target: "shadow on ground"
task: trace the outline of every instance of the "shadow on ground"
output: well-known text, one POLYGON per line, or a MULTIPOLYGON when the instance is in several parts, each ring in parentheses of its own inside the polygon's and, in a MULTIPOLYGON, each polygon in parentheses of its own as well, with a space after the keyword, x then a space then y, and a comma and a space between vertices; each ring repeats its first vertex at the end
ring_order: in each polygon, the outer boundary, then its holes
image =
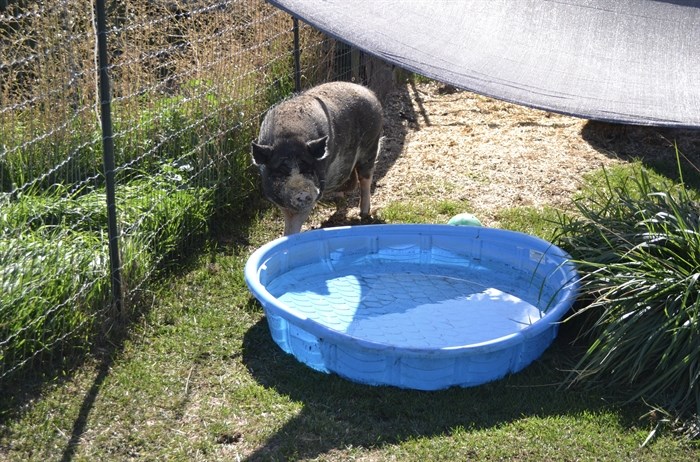
POLYGON ((67 383, 73 378, 75 372, 94 362, 94 378, 90 387, 86 390, 77 416, 75 420, 67 443, 59 460, 64 461, 70 461, 74 457, 81 438, 85 432, 89 416, 103 383, 108 376, 115 359, 119 356, 129 335, 127 325, 117 326, 115 325, 109 334, 93 348, 89 355, 85 352, 73 354, 55 361, 47 363, 42 363, 38 369, 33 369, 23 374, 14 382, 5 383, 6 389, 1 393, 0 406, 0 431, 7 431, 4 423, 20 415, 25 407, 41 396, 48 388, 67 383))
MULTIPOLYGON (((492 383, 472 388, 453 388, 441 391, 425 392, 387 387, 367 386, 350 382, 337 376, 324 374, 311 370, 280 350, 271 340, 265 318, 252 327, 244 337, 243 361, 259 383, 304 404, 302 411, 290 420, 247 460, 283 460, 292 455, 300 459, 313 459, 332 450, 350 447, 376 448, 414 438, 447 435, 461 428, 473 430, 493 428, 530 416, 553 416, 577 414, 585 411, 591 413, 611 409, 602 395, 562 389, 558 385, 565 375, 570 349, 565 339, 557 340, 544 356, 521 372, 492 383)), ((638 425, 637 413, 619 416, 625 426, 638 425)))
POLYGON ((700 188, 700 129, 678 128, 670 128, 626 125, 592 121, 588 121, 584 126, 581 132, 582 138, 598 151, 627 160, 639 160, 650 168, 667 177, 679 181, 678 164, 676 154, 677 146, 684 181, 689 185, 695 188, 700 188))

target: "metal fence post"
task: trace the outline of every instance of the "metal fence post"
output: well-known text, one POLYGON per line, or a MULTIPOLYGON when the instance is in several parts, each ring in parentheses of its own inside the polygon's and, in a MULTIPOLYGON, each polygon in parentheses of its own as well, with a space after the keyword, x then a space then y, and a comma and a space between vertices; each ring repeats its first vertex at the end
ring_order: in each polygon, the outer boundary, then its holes
POLYGON ((118 312, 122 312, 122 298, 118 227, 116 213, 115 174, 113 131, 111 116, 111 104, 107 39, 106 12, 104 0, 96 0, 96 20, 99 72, 99 90, 103 151, 104 172, 106 180, 106 197, 108 217, 108 227, 110 266, 113 304, 118 312))
POLYGON ((293 16, 293 25, 294 47, 294 68, 295 86, 295 90, 297 93, 301 91, 301 73, 300 52, 299 29, 299 22, 297 18, 293 16))

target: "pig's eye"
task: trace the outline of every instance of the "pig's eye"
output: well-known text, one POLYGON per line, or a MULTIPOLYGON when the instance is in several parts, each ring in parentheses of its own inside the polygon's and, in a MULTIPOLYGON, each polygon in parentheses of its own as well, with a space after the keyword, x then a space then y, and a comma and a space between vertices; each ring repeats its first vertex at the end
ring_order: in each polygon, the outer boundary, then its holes
POLYGON ((280 164, 271 169, 271 173, 275 175, 284 176, 290 175, 292 170, 288 165, 284 164, 280 164))
POLYGON ((314 165, 310 163, 307 163, 303 161, 299 163, 299 172, 302 174, 313 174, 315 171, 314 165))
POLYGON ((291 172, 292 168, 289 162, 282 160, 275 159, 268 165, 270 173, 275 174, 283 175, 287 175, 291 172))
POLYGON ((283 159, 279 161, 269 164, 269 173, 270 175, 282 177, 291 175, 295 171, 303 175, 312 175, 315 173, 314 164, 311 162, 306 162, 301 159, 283 159))

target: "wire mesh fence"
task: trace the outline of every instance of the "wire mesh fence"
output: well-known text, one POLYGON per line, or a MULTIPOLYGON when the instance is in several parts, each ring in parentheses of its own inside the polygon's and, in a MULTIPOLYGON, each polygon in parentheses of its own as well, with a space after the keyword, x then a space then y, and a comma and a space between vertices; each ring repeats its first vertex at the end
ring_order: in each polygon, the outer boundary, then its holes
MULTIPOLYGON (((291 17, 259 0, 115 0, 107 2, 105 34, 108 63, 99 63, 94 0, 63 0, 36 2, 5 0, 0 3, 0 386, 87 350, 120 313, 115 310, 110 278, 116 268, 120 274, 124 299, 132 300, 165 262, 171 262, 206 235, 216 213, 241 211, 258 186, 250 170, 249 149, 263 111, 295 89, 293 23, 291 17), (119 266, 110 268, 107 193, 99 85, 100 65, 104 65, 109 77, 117 227, 119 266)), ((298 34, 303 87, 327 80, 350 78, 350 51, 341 44, 328 39, 301 22, 298 34)))

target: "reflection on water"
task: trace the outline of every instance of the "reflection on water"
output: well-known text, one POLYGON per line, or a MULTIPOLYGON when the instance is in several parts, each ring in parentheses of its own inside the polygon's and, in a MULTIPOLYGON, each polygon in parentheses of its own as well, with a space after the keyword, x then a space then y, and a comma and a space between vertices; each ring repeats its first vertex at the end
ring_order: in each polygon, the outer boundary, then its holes
POLYGON ((393 262, 373 262, 343 268, 332 271, 325 262, 297 268, 271 281, 267 289, 283 303, 306 316, 334 330, 362 339, 405 348, 446 348, 485 342, 515 333, 540 319, 553 295, 541 294, 542 281, 534 279, 531 274, 520 274, 512 268, 499 267, 489 268, 472 265, 467 268, 451 265, 440 266, 393 262))

